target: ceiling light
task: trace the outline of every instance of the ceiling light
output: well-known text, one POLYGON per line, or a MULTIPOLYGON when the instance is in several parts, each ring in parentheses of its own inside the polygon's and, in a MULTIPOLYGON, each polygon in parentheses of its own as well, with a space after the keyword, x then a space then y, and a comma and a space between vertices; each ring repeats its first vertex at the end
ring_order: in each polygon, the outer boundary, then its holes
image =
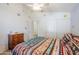
POLYGON ((26 5, 30 7, 34 10, 42 10, 42 7, 44 7, 44 4, 38 3, 35 3, 31 4, 26 5))

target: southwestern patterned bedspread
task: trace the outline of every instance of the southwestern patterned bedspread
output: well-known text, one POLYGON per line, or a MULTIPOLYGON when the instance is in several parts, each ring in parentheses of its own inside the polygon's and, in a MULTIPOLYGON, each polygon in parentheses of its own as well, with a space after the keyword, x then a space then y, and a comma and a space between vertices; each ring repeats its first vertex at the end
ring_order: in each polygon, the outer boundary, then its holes
POLYGON ((79 37, 74 36, 70 34, 65 34, 63 38, 60 40, 56 38, 52 39, 41 37, 37 37, 27 41, 19 44, 13 49, 12 54, 15 55, 79 55, 79 37))

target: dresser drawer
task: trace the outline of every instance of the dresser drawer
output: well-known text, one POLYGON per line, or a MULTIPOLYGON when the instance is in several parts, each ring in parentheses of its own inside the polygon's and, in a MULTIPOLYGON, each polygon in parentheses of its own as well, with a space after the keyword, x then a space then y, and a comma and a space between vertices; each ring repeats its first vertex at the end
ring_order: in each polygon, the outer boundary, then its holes
POLYGON ((14 35, 10 34, 8 36, 8 40, 9 38, 8 45, 9 49, 11 50, 18 44, 22 42, 24 42, 24 34, 22 33, 18 33, 20 34, 12 34, 14 35))

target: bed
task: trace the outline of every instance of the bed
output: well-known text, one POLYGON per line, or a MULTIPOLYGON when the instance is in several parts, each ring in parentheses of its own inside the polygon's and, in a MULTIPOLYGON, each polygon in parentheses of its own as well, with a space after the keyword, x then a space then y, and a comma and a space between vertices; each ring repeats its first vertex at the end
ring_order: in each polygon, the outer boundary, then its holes
POLYGON ((40 37, 36 37, 26 41, 26 42, 21 43, 16 46, 12 51, 12 54, 15 55, 78 55, 79 53, 79 37, 74 36, 68 33, 66 34, 61 38, 63 39, 54 38, 50 38, 40 37))

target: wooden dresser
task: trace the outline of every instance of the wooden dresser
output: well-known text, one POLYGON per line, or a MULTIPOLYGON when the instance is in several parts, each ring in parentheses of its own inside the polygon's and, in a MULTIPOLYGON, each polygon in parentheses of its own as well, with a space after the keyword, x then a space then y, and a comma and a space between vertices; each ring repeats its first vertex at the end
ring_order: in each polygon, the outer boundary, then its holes
POLYGON ((8 34, 8 46, 9 50, 11 50, 18 44, 24 42, 24 34, 22 33, 15 33, 13 34, 8 34))

